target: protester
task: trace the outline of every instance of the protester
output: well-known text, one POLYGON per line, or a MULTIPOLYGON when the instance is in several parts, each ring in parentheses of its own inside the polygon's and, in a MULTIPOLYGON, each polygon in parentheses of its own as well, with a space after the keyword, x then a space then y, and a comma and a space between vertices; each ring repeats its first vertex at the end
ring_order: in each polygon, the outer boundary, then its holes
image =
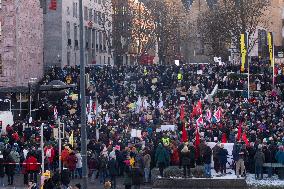
POLYGON ((260 145, 259 144, 258 149, 254 157, 255 165, 255 178, 258 179, 263 179, 263 165, 265 161, 265 156, 263 152, 262 151, 262 146, 260 145))
POLYGON ((30 177, 30 181, 34 183, 37 183, 37 175, 39 167, 39 164, 34 154, 33 153, 29 153, 27 156, 27 158, 25 162, 26 164, 25 169, 30 177))
POLYGON ((204 166, 205 174, 206 177, 211 178, 212 174, 211 176, 211 166, 212 156, 212 152, 211 148, 207 145, 206 146, 205 151, 203 155, 204 166))
POLYGON ((66 166, 70 172, 71 174, 71 179, 74 179, 75 177, 75 173, 76 167, 78 160, 74 152, 75 151, 71 151, 71 152, 68 156, 66 160, 66 166))
POLYGON ((220 148, 220 143, 216 143, 216 145, 212 148, 213 154, 214 169, 216 173, 219 173, 220 169, 220 162, 218 156, 220 148))
POLYGON ((220 165, 220 170, 222 175, 226 175, 226 167, 227 161, 228 151, 224 148, 224 144, 222 143, 220 147, 219 153, 218 154, 220 165))
POLYGON ((110 159, 108 163, 109 176, 110 176, 111 183, 111 187, 112 189, 116 189, 116 178, 118 174, 118 163, 117 163, 115 154, 111 155, 110 154, 110 159))
POLYGON ((140 185, 142 184, 143 180, 143 173, 139 166, 135 163, 134 164, 134 165, 132 169, 131 170, 132 177, 132 181, 131 183, 133 187, 133 189, 140 189, 140 185))
POLYGON ((183 174, 186 179, 187 175, 189 177, 191 176, 190 167, 190 163, 191 159, 190 152, 187 146, 188 145, 184 145, 183 149, 181 151, 180 159, 181 165, 183 168, 183 174))
POLYGON ((156 150, 155 158, 158 169, 159 167, 160 176, 163 177, 163 173, 165 168, 169 165, 169 155, 165 148, 163 147, 161 143, 160 142, 156 150))
POLYGON ((149 183, 150 181, 150 169, 151 161, 151 157, 149 153, 148 149, 145 149, 143 158, 144 164, 144 173, 145 183, 149 183))

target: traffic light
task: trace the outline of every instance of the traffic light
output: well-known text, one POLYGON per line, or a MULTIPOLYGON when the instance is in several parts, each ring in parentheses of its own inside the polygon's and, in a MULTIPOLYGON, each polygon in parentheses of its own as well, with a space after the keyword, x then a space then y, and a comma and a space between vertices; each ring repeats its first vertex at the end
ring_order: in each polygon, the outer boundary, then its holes
POLYGON ((49 8, 51 10, 56 10, 57 8, 57 0, 51 0, 49 8))

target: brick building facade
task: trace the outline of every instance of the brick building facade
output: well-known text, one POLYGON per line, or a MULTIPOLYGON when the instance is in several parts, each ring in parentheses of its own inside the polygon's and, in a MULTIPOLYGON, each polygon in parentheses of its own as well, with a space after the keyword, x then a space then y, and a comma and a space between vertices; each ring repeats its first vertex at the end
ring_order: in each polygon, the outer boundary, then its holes
POLYGON ((0 65, 0 87, 4 87, 27 86, 30 79, 33 78, 41 78, 43 74, 43 13, 40 7, 40 0, 1 0, 0 3, 0 65))

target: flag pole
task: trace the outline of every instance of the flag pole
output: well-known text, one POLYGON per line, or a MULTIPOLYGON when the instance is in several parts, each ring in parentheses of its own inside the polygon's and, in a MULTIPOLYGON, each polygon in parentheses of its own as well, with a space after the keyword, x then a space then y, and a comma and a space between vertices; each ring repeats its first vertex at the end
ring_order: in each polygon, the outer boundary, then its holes
POLYGON ((248 99, 250 99, 250 67, 251 57, 249 51, 248 53, 249 45, 249 34, 247 31, 247 49, 248 63, 248 92, 247 96, 248 94, 248 99))

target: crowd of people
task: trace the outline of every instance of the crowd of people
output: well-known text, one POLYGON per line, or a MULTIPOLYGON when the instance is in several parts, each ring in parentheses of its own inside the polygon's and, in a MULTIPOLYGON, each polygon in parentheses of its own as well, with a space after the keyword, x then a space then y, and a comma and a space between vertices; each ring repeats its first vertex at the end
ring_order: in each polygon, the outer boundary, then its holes
MULTIPOLYGON (((93 182, 96 178, 107 187, 116 188, 117 177, 123 177, 125 188, 138 188, 142 184, 151 182, 152 170, 157 167, 162 178, 165 168, 171 166, 177 166, 183 170, 183 177, 193 177, 191 170, 198 166, 204 166, 204 176, 210 178, 212 174, 211 166, 214 162, 214 171, 222 176, 227 174, 227 169, 229 154, 234 158, 231 167, 235 169, 236 177, 244 176, 249 173, 255 173, 257 179, 263 178, 264 171, 263 167, 265 163, 277 163, 284 164, 284 117, 284 100, 280 84, 283 79, 281 70, 276 76, 275 87, 272 87, 272 75, 263 64, 261 68, 251 69, 255 75, 253 82, 262 84, 255 92, 252 91, 249 99, 242 93, 236 93, 235 89, 246 90, 246 80, 238 74, 239 66, 233 65, 197 64, 176 66, 163 65, 143 66, 122 66, 118 67, 104 66, 90 67, 86 69, 87 76, 88 122, 87 132, 88 166, 89 177, 93 182), (161 130, 161 125, 176 125, 175 130, 161 130), (234 143, 233 151, 229 152, 223 146, 227 143, 234 143), (211 96, 217 85, 221 89, 229 90, 225 92, 218 90, 211 96), (141 134, 131 135, 134 129, 139 130, 141 134), (211 148, 208 142, 215 142, 215 146, 211 148), (230 72, 236 73, 233 78, 230 72)), ((24 185, 31 181, 37 183, 37 175, 40 171, 41 162, 44 162, 46 170, 51 170, 53 176, 45 181, 44 189, 55 188, 62 186, 67 189, 73 178, 82 179, 82 163, 80 129, 80 102, 78 98, 79 88, 79 67, 65 67, 63 68, 51 68, 40 82, 41 85, 46 85, 54 80, 59 80, 67 84, 76 86, 64 91, 62 98, 50 100, 48 95, 41 95, 38 119, 34 119, 29 126, 23 121, 16 121, 14 125, 7 126, 0 139, 0 185, 4 185, 3 178, 7 175, 8 185, 13 185, 13 177, 16 172, 24 174, 24 185), (63 149, 60 158, 58 138, 55 133, 58 128, 55 117, 60 119, 64 126, 63 149), (41 158, 40 139, 40 126, 44 122, 44 159, 41 158), (59 157, 62 164, 63 169, 59 170, 59 157)), ((277 172, 272 167, 268 167, 264 170, 270 177, 277 172)))

